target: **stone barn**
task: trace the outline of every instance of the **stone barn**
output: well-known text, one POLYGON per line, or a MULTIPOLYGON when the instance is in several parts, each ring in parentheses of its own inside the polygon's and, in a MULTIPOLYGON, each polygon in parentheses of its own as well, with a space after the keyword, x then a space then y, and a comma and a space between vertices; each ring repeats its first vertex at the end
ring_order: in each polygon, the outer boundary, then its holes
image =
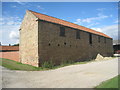
POLYGON ((19 32, 20 30, 20 61, 25 64, 29 64, 37 67, 41 66, 44 62, 48 62, 52 61, 53 64, 57 65, 63 62, 68 61, 83 61, 88 60, 95 59, 98 53, 104 56, 111 56, 113 55, 112 38, 108 36, 103 33, 99 32, 96 31, 79 25, 63 20, 53 17, 39 13, 29 10, 27 10, 23 20, 19 32))

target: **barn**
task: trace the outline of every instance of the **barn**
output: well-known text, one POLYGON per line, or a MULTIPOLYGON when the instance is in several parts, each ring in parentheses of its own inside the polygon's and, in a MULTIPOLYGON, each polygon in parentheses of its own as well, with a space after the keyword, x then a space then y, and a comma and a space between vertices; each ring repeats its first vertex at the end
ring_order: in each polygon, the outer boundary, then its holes
POLYGON ((70 22, 63 20, 50 16, 32 11, 31 10, 27 10, 22 22, 20 29, 19 28, 20 34, 20 44, 19 48, 20 52, 20 61, 25 64, 29 64, 38 67, 45 63, 45 62, 49 62, 51 61, 54 65, 58 65, 61 63, 68 61, 83 61, 88 60, 95 59, 98 53, 104 56, 112 56, 113 54, 112 38, 103 33, 99 32, 96 31, 70 22))

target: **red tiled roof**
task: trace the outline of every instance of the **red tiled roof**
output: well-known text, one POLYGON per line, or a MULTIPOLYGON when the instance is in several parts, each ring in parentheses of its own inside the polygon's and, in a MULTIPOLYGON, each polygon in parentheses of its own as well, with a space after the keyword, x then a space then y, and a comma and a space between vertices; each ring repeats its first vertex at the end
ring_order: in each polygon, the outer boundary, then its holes
POLYGON ((0 46, 0 50, 9 50, 7 51, 12 50, 16 50, 14 51, 18 50, 17 51, 19 50, 19 46, 0 46))
POLYGON ((59 24, 70 27, 82 30, 88 32, 99 35, 109 38, 112 38, 103 33, 90 29, 76 24, 66 21, 53 17, 43 14, 39 13, 29 10, 32 14, 33 14, 38 18, 41 20, 44 20, 50 22, 59 24))

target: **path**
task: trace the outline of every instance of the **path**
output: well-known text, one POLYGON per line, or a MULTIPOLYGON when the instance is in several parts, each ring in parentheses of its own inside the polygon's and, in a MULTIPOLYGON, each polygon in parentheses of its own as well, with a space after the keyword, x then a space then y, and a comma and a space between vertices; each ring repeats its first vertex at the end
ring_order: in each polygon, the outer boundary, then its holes
POLYGON ((95 86, 100 84, 101 82, 109 79, 117 75, 118 75, 118 60, 116 57, 115 59, 102 61, 90 62, 92 63, 84 64, 74 65, 68 66, 61 68, 53 70, 45 71, 18 71, 8 70, 4 68, 3 69, 3 87, 6 88, 91 88, 95 86))

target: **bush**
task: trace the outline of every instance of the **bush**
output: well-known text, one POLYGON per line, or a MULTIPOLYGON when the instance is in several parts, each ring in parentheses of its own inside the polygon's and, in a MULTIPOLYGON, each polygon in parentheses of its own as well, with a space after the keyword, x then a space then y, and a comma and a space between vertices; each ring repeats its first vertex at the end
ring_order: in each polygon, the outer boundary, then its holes
POLYGON ((45 61, 42 65, 41 67, 43 68, 47 68, 51 69, 54 68, 54 64, 52 60, 48 61, 45 61))
POLYGON ((19 44, 15 44, 12 46, 19 46, 19 44))
POLYGON ((63 66, 69 65, 75 63, 71 60, 63 60, 60 65, 63 66))

